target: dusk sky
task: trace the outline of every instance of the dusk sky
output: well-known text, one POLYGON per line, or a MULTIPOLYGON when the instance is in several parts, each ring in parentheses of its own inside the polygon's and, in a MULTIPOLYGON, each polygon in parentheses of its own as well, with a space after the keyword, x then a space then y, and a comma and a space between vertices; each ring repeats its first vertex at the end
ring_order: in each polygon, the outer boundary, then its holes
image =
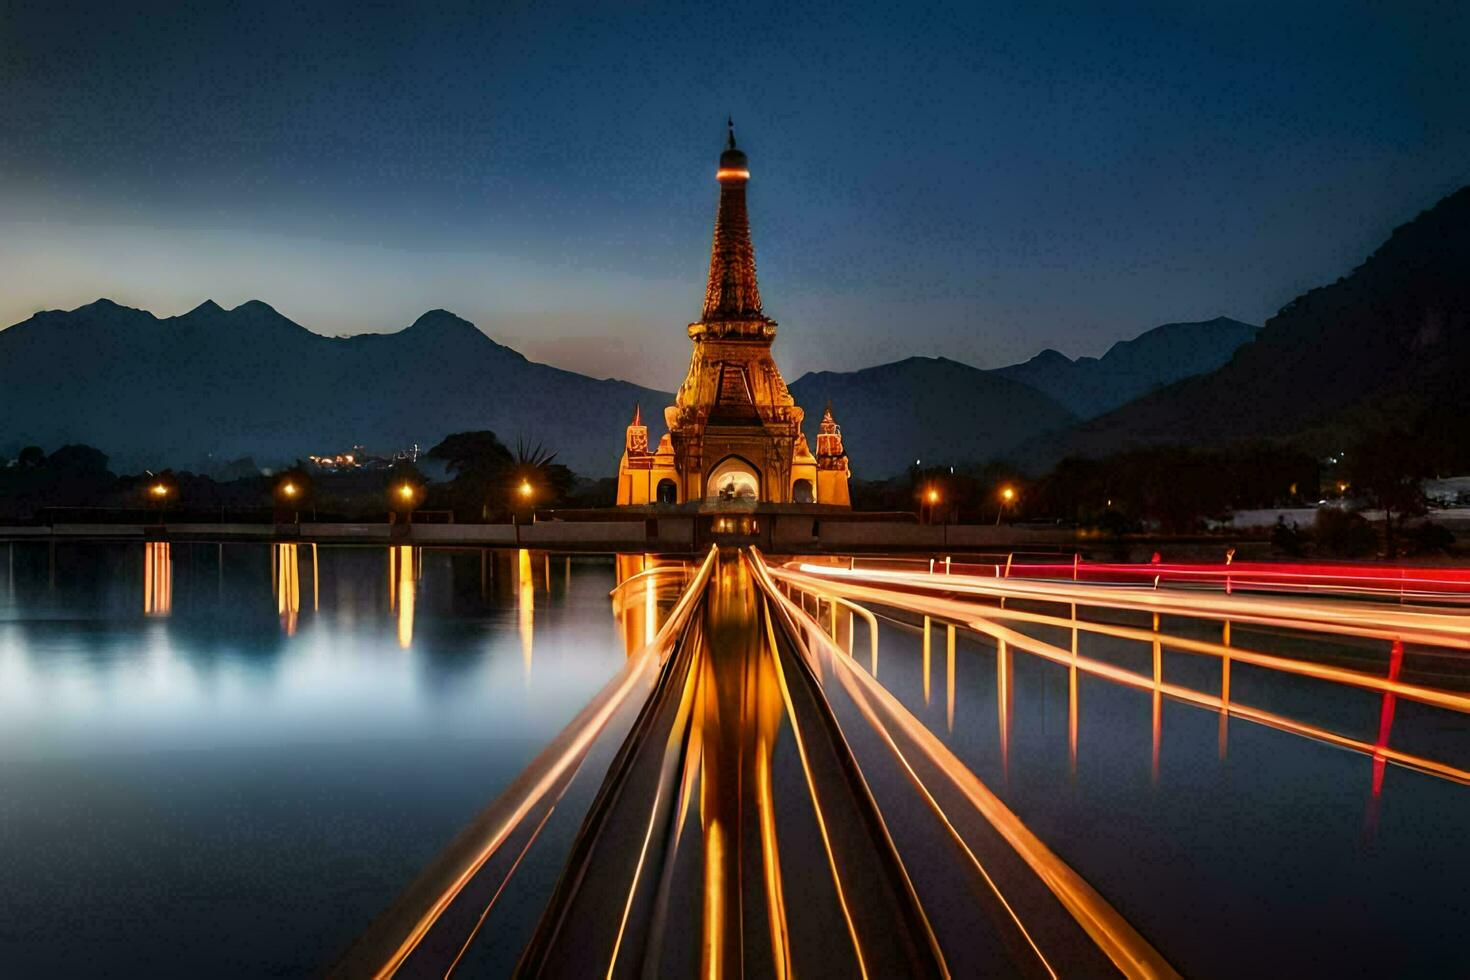
POLYGON ((1227 315, 1259 323, 1300 291, 1347 273, 1397 225, 1470 180, 1470 14, 1463 3, 1118 5, 794 5, 322 4, 0 3, 0 324, 105 297, 170 316, 211 298, 228 307, 258 297, 318 333, 399 330, 428 308, 447 307, 536 360, 670 389, 682 378, 690 350, 683 327, 699 314, 717 193, 714 172, 728 112, 751 159, 751 217, 766 312, 781 324, 776 353, 789 379, 815 369, 851 369, 915 354, 940 354, 990 368, 1048 348, 1089 355, 1162 322, 1227 315))

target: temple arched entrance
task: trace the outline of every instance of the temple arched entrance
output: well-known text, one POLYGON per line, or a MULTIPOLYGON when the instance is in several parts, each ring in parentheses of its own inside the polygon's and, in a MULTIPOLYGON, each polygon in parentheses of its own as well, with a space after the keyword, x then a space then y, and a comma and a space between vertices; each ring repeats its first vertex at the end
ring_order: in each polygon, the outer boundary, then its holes
POLYGON ((754 502, 760 500, 761 477, 757 468, 741 457, 732 455, 723 459, 711 469, 705 481, 706 499, 741 500, 754 502))
POLYGON ((813 485, 811 481, 806 479, 798 479, 793 483, 792 494, 792 501, 798 503, 815 503, 815 494, 813 485))
POLYGON ((671 479, 663 479, 659 481, 656 490, 656 503, 665 505, 677 503, 677 484, 671 479))

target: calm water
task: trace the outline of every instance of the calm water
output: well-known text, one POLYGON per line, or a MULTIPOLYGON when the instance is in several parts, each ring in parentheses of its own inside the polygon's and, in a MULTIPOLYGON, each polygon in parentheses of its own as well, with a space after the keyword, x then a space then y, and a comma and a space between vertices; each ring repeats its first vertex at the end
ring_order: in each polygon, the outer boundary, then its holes
POLYGON ((435 853, 535 755, 622 663, 625 648, 610 611, 611 561, 555 559, 548 572, 541 556, 489 555, 483 570, 478 552, 394 551, 380 548, 320 548, 314 581, 311 552, 252 545, 173 545, 167 555, 136 545, 59 547, 53 572, 46 545, 0 545, 0 955, 4 975, 301 975, 329 963, 435 853))
MULTIPOLYGON (((0 961, 3 975, 303 975, 328 965, 429 859, 522 768, 624 661, 625 637, 611 612, 612 561, 466 552, 249 545, 145 546, 78 546, 0 545, 0 961)), ((1464 884, 1470 877, 1470 788, 1390 765, 1376 788, 1370 757, 1236 718, 1222 740, 1217 713, 1163 699, 1156 720, 1151 694, 1081 677, 1075 763, 1069 745, 1067 671, 1017 652, 1003 676, 993 645, 959 634, 951 696, 943 629, 933 630, 927 698, 917 629, 885 620, 878 677, 1186 975, 1467 975, 1470 963, 1460 938, 1470 920, 1464 884)), ((1381 720, 1379 696, 1237 666, 1234 699, 1372 741, 1381 720)), ((1464 717, 1398 703, 1392 745, 1470 769, 1470 731, 1464 717)), ((858 719, 833 699, 891 823, 914 807, 909 787, 885 774, 858 719)), ((1305 650, 1288 638, 1239 630, 1236 643, 1381 669, 1385 651, 1334 641, 1305 650)), ((1410 652, 1404 679, 1466 687, 1460 668, 1410 652)), ((1084 638, 1083 653, 1147 671, 1146 648, 1084 638)), ((1167 653, 1165 675, 1208 689, 1209 663, 1167 653)), ((857 627, 854 648, 865 662, 867 632, 857 627)), ((548 853, 542 878, 553 878, 560 859, 548 853)))

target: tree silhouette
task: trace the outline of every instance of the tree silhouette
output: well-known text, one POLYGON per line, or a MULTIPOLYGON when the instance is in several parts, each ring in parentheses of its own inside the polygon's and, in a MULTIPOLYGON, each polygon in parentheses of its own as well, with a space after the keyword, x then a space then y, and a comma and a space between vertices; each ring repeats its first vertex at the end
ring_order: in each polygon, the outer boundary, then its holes
POLYGON ((1424 514, 1427 509, 1427 499, 1422 487, 1423 481, 1433 474, 1432 458, 1422 439, 1404 430, 1388 429, 1363 434, 1348 451, 1346 468, 1351 492, 1366 502, 1369 507, 1384 511, 1386 552, 1389 558, 1397 557, 1397 536, 1405 519, 1424 514))
POLYGON ((482 519, 487 518, 492 507, 497 509, 503 504, 503 490, 515 465, 515 459, 508 448, 490 431, 473 431, 450 434, 427 453, 428 458, 443 462, 451 477, 448 492, 457 517, 477 515, 482 519))

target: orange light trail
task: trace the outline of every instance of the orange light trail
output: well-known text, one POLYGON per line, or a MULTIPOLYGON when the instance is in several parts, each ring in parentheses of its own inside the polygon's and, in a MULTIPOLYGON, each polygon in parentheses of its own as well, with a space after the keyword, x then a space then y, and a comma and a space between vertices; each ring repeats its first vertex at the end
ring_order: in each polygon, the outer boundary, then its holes
POLYGON ((533 809, 582 759, 610 719, 658 665, 660 649, 668 645, 687 620, 698 594, 711 573, 716 553, 713 547, 653 643, 637 653, 530 765, 511 787, 487 809, 479 835, 482 844, 462 856, 456 851, 451 866, 441 871, 445 883, 421 911, 411 911, 412 919, 400 939, 385 929, 385 935, 366 937, 364 955, 369 956, 382 940, 390 943, 386 957, 371 970, 375 980, 392 978, 453 902, 533 809))
MULTIPOLYGON (((772 567, 773 576, 795 582, 799 587, 840 589, 855 598, 916 611, 923 610, 965 623, 968 627, 1006 644, 1053 662, 1142 691, 1160 694, 1272 727, 1384 759, 1406 767, 1462 783, 1470 783, 1470 772, 1416 755, 1382 747, 1258 709, 1155 679, 1108 663, 1081 656, 974 614, 976 610, 962 603, 848 583, 820 579, 772 567)), ((1290 672, 1392 694, 1460 712, 1470 711, 1470 697, 1331 667, 1248 652, 1239 647, 1224 648, 1232 659, 1284 671, 1289 664, 1290 672)), ((986 609, 987 617, 1069 626, 1071 621, 1010 610, 986 609)), ((1080 621, 1081 629, 1097 628, 1111 636, 1120 631, 1125 638, 1151 641, 1152 632, 1080 621)), ((1206 642, 1171 639, 1169 646, 1179 645, 1181 649, 1217 647, 1206 642)))
MULTIPOLYGON (((1470 713, 1470 695, 1404 683, 1373 674, 1268 654, 1208 641, 1181 637, 1161 638, 1151 630, 1091 622, 1016 610, 985 608, 983 619, 1000 619, 1070 629, 1153 644, 1156 640, 1171 649, 1225 658, 1270 669, 1381 692, 1390 691, 1405 698, 1463 713, 1470 713)), ((836 590, 856 599, 894 606, 975 626, 977 613, 975 605, 955 600, 911 594, 779 570, 772 570, 779 576, 794 576, 793 580, 807 588, 836 590)), ((1313 620, 1308 626, 1281 619, 1271 625, 1322 632, 1329 626, 1324 620, 1313 620)), ((1375 637, 1392 642, 1402 640, 1398 634, 1384 630, 1374 630, 1375 637)), ((1235 602, 1263 602, 1259 597, 1233 597, 1235 602)), ((1171 606, 1173 615, 1189 615, 1179 607, 1171 606)), ((1060 651, 1046 644, 1051 657, 1060 651)), ((1215 614, 1206 614, 1202 618, 1215 618, 1215 614)), ((1242 612, 1240 618, 1253 618, 1242 612)), ((1098 600, 1095 605, 1109 605, 1098 600)))
MULTIPOLYGON (((1040 841, 947 747, 897 701, 881 684, 851 664, 819 629, 806 629, 809 642, 827 652, 825 659, 841 679, 856 683, 882 711, 889 724, 904 732, 1026 862, 1109 959, 1128 977, 1175 977, 1179 975, 1108 902, 1040 841)), ((781 596, 771 577, 782 578, 790 575, 756 560, 753 565, 767 584, 766 596, 783 603, 789 614, 796 616, 795 605, 781 596)))
POLYGON ((945 576, 877 569, 848 569, 801 562, 794 571, 833 580, 838 579, 996 598, 1030 599, 1064 604, 1072 603, 1204 619, 1223 620, 1312 631, 1450 647, 1459 650, 1470 650, 1470 617, 1424 610, 1321 599, 1308 601, 1253 595, 1215 595, 1175 591, 1081 584, 1068 581, 1003 580, 955 574, 945 576))

